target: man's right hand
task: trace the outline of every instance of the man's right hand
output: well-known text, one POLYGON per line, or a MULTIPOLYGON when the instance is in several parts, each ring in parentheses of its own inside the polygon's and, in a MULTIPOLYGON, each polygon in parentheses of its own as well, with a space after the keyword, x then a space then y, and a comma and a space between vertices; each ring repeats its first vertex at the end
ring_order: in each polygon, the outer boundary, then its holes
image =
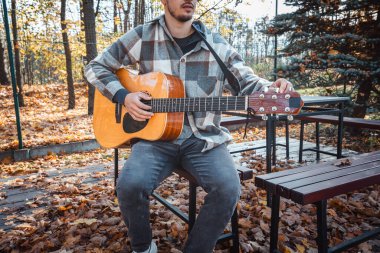
POLYGON ((140 101, 143 99, 144 100, 151 100, 150 96, 142 92, 132 92, 134 93, 130 93, 125 97, 124 104, 128 112, 134 120, 139 121, 144 121, 151 118, 154 114, 151 112, 147 110, 151 110, 151 106, 146 105, 140 101))

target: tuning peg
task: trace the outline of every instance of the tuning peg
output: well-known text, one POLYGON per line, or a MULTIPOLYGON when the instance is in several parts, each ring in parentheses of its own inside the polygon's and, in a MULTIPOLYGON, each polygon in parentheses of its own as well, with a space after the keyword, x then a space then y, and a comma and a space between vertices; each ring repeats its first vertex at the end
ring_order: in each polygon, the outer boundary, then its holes
POLYGON ((276 88, 274 89, 275 93, 279 93, 279 88, 276 88))
POLYGON ((285 97, 285 99, 290 99, 290 94, 286 94, 285 97))
POLYGON ((268 116, 267 115, 263 115, 262 117, 262 121, 263 119, 264 121, 268 120, 268 116))
POLYGON ((264 87, 263 91, 265 92, 265 93, 269 91, 269 88, 268 87, 264 87))
POLYGON ((294 115, 288 115, 287 118, 290 122, 291 121, 294 119, 293 116, 294 115))

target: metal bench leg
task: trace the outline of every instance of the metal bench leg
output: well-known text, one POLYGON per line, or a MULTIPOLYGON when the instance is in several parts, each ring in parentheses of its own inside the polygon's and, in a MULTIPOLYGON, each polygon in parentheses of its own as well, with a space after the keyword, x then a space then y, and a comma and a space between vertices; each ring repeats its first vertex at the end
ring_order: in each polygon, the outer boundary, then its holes
POLYGON ((328 251, 327 230, 327 200, 324 200, 316 202, 317 210, 317 225, 318 235, 317 239, 318 249, 318 253, 327 253, 328 251))
POLYGON ((287 118, 285 123, 286 137, 286 159, 287 159, 291 158, 289 156, 289 121, 287 118))
POLYGON ((338 126, 338 130, 337 147, 337 159, 342 158, 342 152, 343 134, 343 124, 344 114, 343 116, 344 110, 344 103, 340 103, 339 106, 339 110, 340 110, 338 115, 339 119, 338 126))
POLYGON ((277 123, 275 118, 273 118, 272 125, 272 129, 273 133, 272 140, 273 144, 272 145, 273 150, 272 153, 272 164, 275 165, 276 165, 276 123, 277 123))
POLYGON ((231 226, 233 237, 233 245, 230 252, 233 253, 239 253, 239 240, 238 223, 238 217, 237 206, 234 211, 233 215, 231 218, 231 226))
POLYGON ((278 195, 274 195, 273 193, 272 198, 272 203, 271 218, 270 237, 270 253, 275 253, 277 249, 278 237, 278 230, 279 216, 280 196, 278 195))
POLYGON ((300 135, 299 151, 299 163, 301 163, 303 159, 303 144, 304 128, 305 122, 301 120, 300 135))
POLYGON ((117 195, 116 188, 117 184, 118 174, 119 171, 118 170, 119 165, 118 160, 119 162, 119 157, 118 148, 115 148, 114 151, 114 193, 116 197, 117 195))
MULTIPOLYGON (((269 118, 266 122, 266 171, 267 173, 271 173, 272 167, 272 134, 269 134, 272 132, 273 124, 270 122, 273 121, 269 118)), ((271 206, 271 200, 272 196, 267 191, 267 204, 270 208, 271 206)))
POLYGON ((316 150, 317 148, 316 160, 319 161, 320 159, 320 126, 319 122, 316 122, 316 130, 315 128, 316 134, 316 150))
POLYGON ((196 216, 196 189, 197 185, 189 181, 189 221, 188 225, 189 229, 188 228, 188 233, 190 233, 192 229, 195 222, 196 216))

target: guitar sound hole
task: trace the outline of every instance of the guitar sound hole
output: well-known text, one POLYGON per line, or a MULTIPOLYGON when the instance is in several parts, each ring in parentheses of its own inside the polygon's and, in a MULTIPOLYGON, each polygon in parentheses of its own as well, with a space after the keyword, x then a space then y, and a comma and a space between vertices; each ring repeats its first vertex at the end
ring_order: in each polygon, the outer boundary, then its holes
POLYGON ((143 129, 148 124, 148 120, 144 121, 137 121, 132 118, 129 113, 126 113, 123 118, 123 128, 124 132, 129 133, 134 133, 139 131, 143 129))

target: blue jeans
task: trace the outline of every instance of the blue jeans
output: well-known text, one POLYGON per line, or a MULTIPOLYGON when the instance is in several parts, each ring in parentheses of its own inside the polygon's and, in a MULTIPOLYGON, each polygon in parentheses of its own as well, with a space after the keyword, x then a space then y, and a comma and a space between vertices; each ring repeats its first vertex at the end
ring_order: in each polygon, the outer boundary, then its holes
POLYGON ((193 176, 199 184, 207 193, 204 204, 201 208, 193 228, 183 249, 185 253, 211 253, 218 239, 232 215, 240 195, 240 181, 232 157, 224 144, 205 152, 201 152, 206 142, 192 136, 180 145, 162 141, 140 141, 133 145, 132 151, 121 172, 117 186, 117 194, 122 216, 128 228, 128 233, 133 251, 145 251, 149 246, 152 239, 152 233, 149 221, 149 196, 157 186, 177 168, 181 167, 193 176))

